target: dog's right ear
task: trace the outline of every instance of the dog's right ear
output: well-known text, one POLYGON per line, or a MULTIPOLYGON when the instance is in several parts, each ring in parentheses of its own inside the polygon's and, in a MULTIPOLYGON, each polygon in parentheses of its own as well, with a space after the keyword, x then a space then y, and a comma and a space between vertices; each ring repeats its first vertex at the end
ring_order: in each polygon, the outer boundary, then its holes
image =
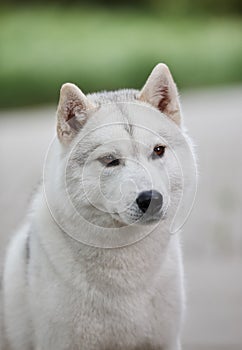
POLYGON ((61 86, 59 102, 57 110, 57 134, 60 142, 64 144, 68 144, 78 132, 85 123, 87 119, 88 115, 88 111, 93 110, 94 106, 76 85, 69 83, 67 83, 61 86))

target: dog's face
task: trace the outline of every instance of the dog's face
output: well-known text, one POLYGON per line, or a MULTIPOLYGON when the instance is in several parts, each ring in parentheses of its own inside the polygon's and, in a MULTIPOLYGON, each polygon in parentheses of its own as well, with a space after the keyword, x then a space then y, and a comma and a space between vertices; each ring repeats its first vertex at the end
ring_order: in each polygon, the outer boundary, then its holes
POLYGON ((63 86, 58 111, 58 135, 64 150, 66 186, 69 197, 77 211, 88 220, 102 226, 120 226, 134 224, 149 224, 166 218, 170 202, 174 200, 177 192, 181 187, 179 180, 179 167, 175 156, 182 144, 180 129, 180 111, 176 87, 166 66, 158 65, 152 73, 141 92, 132 92, 134 99, 127 99, 126 92, 121 92, 118 100, 112 96, 103 102, 84 96, 78 88, 69 84, 63 86))

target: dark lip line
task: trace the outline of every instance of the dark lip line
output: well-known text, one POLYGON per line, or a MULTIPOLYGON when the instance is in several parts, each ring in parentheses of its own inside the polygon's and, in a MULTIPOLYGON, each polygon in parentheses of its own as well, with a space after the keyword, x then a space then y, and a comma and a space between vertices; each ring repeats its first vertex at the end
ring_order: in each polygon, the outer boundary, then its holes
MULTIPOLYGON (((132 224, 138 223, 145 224, 156 223, 154 222, 162 221, 166 219, 166 212, 165 210, 162 214, 162 209, 161 211, 156 214, 160 216, 158 217, 151 217, 147 220, 143 220, 141 219, 145 217, 145 215, 141 215, 138 219, 131 223, 132 224), (160 213, 161 215, 158 214, 160 213)), ((112 214, 118 217, 118 218, 118 219, 115 218, 112 215, 111 217, 115 220, 121 224, 126 225, 130 225, 120 220, 117 220, 120 219, 121 219, 120 215, 116 212, 115 212, 112 214)))

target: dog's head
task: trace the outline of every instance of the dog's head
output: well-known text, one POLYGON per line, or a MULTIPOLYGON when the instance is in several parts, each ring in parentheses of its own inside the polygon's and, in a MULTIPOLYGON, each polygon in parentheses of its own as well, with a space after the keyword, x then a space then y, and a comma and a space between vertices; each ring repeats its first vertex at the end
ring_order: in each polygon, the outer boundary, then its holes
POLYGON ((141 91, 131 90, 122 90, 114 92, 95 94, 85 96, 77 86, 68 83, 62 86, 57 114, 58 119, 57 128, 58 139, 61 145, 67 191, 72 202, 77 211, 88 220, 105 227, 120 226, 132 224, 149 224, 165 218, 168 214, 171 203, 176 197, 177 191, 181 189, 180 176, 176 156, 181 143, 181 113, 177 89, 169 70, 165 64, 157 64, 141 91))

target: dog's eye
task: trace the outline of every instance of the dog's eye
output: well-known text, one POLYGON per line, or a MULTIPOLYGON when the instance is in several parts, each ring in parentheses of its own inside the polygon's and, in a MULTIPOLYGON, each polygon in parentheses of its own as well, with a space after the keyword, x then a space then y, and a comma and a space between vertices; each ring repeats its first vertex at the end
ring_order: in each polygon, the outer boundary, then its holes
POLYGON ((105 166, 109 167, 116 166, 120 165, 120 160, 118 159, 116 159, 110 162, 105 166))
POLYGON ((107 166, 105 167, 112 167, 120 165, 120 161, 119 159, 115 159, 112 155, 107 155, 109 156, 106 156, 100 159, 103 164, 107 166))
POLYGON ((161 145, 156 145, 158 146, 155 146, 153 151, 155 156, 162 157, 164 155, 165 151, 165 146, 161 145))

